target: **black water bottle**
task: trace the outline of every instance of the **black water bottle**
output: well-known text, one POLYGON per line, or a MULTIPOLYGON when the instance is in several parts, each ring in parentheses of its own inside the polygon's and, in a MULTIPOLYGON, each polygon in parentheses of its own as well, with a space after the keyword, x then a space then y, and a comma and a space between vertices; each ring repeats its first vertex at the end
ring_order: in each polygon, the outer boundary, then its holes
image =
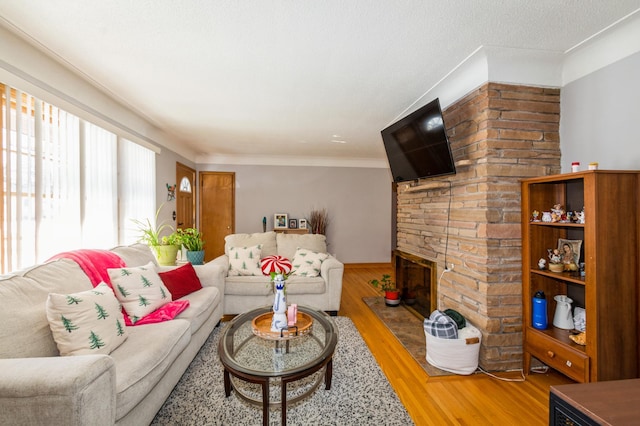
POLYGON ((534 328, 542 330, 547 329, 548 325, 547 316, 547 303, 545 295, 543 291, 539 290, 535 294, 533 298, 532 309, 532 323, 534 328))

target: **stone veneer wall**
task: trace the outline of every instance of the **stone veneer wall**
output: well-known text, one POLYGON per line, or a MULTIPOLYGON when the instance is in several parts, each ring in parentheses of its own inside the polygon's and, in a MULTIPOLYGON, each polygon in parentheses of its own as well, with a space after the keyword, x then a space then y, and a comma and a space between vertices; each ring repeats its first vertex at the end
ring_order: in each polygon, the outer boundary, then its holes
POLYGON ((487 370, 502 370, 521 368, 522 350, 521 239, 520 182, 522 178, 560 173, 559 121, 560 117, 560 89, 487 83, 447 108, 443 113, 457 169, 457 175, 425 180, 413 184, 399 183, 397 190, 397 249, 438 262, 438 305, 440 309, 452 308, 458 311, 482 331, 483 338, 480 355, 480 365, 487 370), (443 275, 445 261, 454 269, 443 275))

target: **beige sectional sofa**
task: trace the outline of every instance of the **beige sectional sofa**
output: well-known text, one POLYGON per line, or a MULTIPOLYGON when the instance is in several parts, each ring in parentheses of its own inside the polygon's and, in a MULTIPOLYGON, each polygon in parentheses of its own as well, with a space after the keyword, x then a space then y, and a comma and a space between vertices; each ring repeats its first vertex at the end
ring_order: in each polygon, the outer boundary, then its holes
MULTIPOLYGON (((238 314, 254 308, 273 304, 274 298, 273 288, 270 284, 270 277, 261 274, 253 276, 240 275, 234 276, 229 274, 230 266, 229 252, 233 247, 243 247, 260 246, 261 258, 274 255, 279 255, 290 260, 294 259, 298 248, 306 249, 313 252, 328 253, 325 235, 313 234, 288 234, 271 232, 247 234, 230 234, 225 239, 225 254, 209 262, 227 271, 225 279, 224 314, 238 314)), ((309 306, 336 315, 340 306, 344 265, 333 256, 329 255, 321 264, 319 277, 312 277, 293 274, 287 279, 286 290, 287 303, 294 303, 309 306)))
MULTIPOLYGON (((191 304, 174 320, 126 328, 128 335, 125 341, 108 355, 60 356, 45 314, 45 303, 49 293, 68 294, 92 289, 91 280, 73 260, 62 259, 35 266, 18 274, 0 279, 0 425, 142 425, 149 424, 222 316, 225 270, 214 264, 195 266, 196 272, 203 288, 184 297, 191 304)), ((140 244, 112 249, 123 259, 127 266, 140 266, 154 260, 148 247, 140 244)))

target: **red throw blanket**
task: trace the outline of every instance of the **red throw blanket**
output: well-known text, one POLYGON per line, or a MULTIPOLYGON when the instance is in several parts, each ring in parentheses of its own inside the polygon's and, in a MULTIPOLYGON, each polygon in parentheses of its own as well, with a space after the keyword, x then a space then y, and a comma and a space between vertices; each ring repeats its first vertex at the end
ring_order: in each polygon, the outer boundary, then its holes
MULTIPOLYGON (((110 280, 108 272, 108 268, 121 268, 126 266, 124 261, 116 254, 108 250, 88 249, 81 249, 72 251, 60 253, 47 260, 51 261, 64 258, 75 261, 89 278, 94 287, 103 282, 113 289, 110 280)), ((189 306, 189 300, 177 300, 168 303, 142 318, 133 324, 126 313, 123 308, 123 314, 126 326, 128 326, 148 324, 170 320, 174 318, 189 306)))
POLYGON ((124 261, 116 254, 107 250, 85 249, 78 250, 60 253, 52 257, 49 261, 65 258, 75 261, 81 268, 89 278, 93 286, 97 286, 101 282, 105 282, 111 287, 110 279, 107 269, 112 268, 121 268, 126 266, 124 261))

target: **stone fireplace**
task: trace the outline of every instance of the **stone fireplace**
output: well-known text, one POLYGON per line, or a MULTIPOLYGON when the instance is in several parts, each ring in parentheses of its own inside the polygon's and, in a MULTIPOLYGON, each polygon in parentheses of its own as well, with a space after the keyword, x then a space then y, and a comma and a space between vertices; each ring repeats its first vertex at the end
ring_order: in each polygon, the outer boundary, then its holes
POLYGON ((437 308, 437 282, 436 278, 437 266, 435 262, 407 253, 395 249, 392 254, 393 271, 396 284, 401 293, 401 298, 403 305, 420 319, 428 318, 431 312, 437 308))
POLYGON ((396 185, 395 218, 397 227, 396 244, 398 250, 435 263, 436 289, 437 308, 441 309, 454 308, 483 332, 480 365, 487 370, 502 370, 521 368, 522 352, 521 235, 520 180, 527 177, 560 173, 559 125, 560 113, 560 89, 491 83, 487 83, 443 110, 444 117, 457 170, 456 175, 396 185), (446 263, 454 268, 442 275, 446 263))

